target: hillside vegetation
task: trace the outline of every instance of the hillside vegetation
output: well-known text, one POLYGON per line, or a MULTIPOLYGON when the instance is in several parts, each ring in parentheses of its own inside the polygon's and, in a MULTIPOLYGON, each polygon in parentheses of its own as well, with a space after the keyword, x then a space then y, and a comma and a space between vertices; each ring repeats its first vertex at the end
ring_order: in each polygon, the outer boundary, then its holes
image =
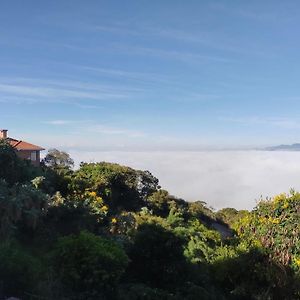
POLYGON ((0 300, 13 296, 22 299, 114 299, 118 300, 161 299, 300 299, 299 273, 300 275, 300 194, 294 191, 261 201, 252 212, 238 211, 233 208, 227 208, 214 213, 203 201, 187 202, 173 196, 159 186, 159 181, 150 172, 106 162, 92 163, 82 163, 77 170, 73 170, 73 162, 67 153, 51 149, 39 169, 18 158, 12 148, 4 142, 0 142, 0 300))

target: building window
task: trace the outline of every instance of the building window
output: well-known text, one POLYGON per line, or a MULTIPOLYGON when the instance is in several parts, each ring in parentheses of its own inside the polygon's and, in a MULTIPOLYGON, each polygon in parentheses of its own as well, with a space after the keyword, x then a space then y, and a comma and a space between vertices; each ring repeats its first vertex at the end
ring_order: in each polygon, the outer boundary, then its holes
POLYGON ((32 161, 36 161, 37 158, 36 151, 32 152, 31 151, 30 160, 32 161))

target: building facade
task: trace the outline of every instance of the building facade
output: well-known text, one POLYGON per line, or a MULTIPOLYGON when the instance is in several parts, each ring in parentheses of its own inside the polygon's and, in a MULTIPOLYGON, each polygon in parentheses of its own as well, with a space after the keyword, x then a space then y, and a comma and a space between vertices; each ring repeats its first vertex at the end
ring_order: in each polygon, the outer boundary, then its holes
POLYGON ((15 150, 18 156, 22 159, 26 160, 30 160, 33 165, 38 166, 40 165, 40 152, 44 150, 46 150, 45 149, 39 146, 20 140, 15 139, 10 137, 8 137, 8 130, 4 129, 0 129, 0 139, 5 139, 15 150))

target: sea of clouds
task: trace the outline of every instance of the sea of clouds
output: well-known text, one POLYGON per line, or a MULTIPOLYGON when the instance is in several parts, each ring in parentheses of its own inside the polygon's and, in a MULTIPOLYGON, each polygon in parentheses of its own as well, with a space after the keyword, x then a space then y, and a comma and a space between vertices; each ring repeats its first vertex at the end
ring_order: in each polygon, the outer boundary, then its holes
POLYGON ((69 151, 78 165, 80 161, 92 162, 105 161, 118 163, 142 170, 148 170, 160 180, 160 185, 174 195, 189 201, 202 200, 215 209, 226 207, 234 207, 238 209, 252 209, 260 197, 271 197, 278 193, 287 192, 292 188, 300 191, 300 152, 241 151, 201 151, 193 152, 189 151, 171 152, 122 152, 118 151, 106 152, 95 152, 69 151))

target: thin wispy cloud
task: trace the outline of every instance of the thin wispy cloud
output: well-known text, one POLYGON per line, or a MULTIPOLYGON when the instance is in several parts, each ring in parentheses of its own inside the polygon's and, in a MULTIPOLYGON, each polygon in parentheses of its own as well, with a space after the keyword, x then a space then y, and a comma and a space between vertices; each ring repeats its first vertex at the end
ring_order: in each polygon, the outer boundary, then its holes
MULTIPOLYGON (((125 36, 130 35, 137 36, 146 40, 152 41, 154 38, 163 41, 167 38, 176 42, 179 40, 182 41, 206 46, 206 47, 229 52, 244 52, 239 46, 233 46, 227 43, 226 46, 226 40, 218 35, 215 36, 215 40, 219 40, 219 43, 210 38, 207 38, 213 34, 210 32, 206 32, 199 35, 191 33, 191 31, 178 30, 170 28, 161 28, 140 23, 134 24, 125 23, 121 24, 117 23, 109 23, 101 25, 93 24, 88 25, 84 23, 75 25, 74 29, 79 28, 84 31, 96 33, 107 33, 112 34, 115 36, 125 36)), ((139 43, 133 47, 129 42, 123 40, 122 44, 113 43, 107 44, 102 48, 96 47, 88 50, 95 51, 104 50, 108 48, 112 51, 116 51, 121 50, 126 51, 128 48, 127 54, 138 53, 145 55, 152 55, 162 57, 169 57, 169 59, 174 59, 188 62, 192 60, 198 61, 201 60, 220 62, 232 62, 236 60, 232 57, 228 57, 219 55, 207 55, 203 53, 194 53, 186 51, 174 51, 173 46, 168 49, 143 47, 139 43)), ((87 51, 87 48, 81 48, 75 44, 64 44, 63 46, 70 49, 87 51)))
POLYGON ((229 37, 224 33, 209 31, 211 32, 205 31, 196 32, 177 29, 166 28, 158 29, 157 27, 156 32, 157 36, 160 36, 165 39, 166 38, 176 41, 181 41, 183 42, 201 46, 209 49, 222 52, 226 55, 230 54, 234 55, 239 54, 250 56, 262 57, 267 58, 274 58, 274 53, 270 53, 270 50, 263 49, 261 45, 254 44, 246 40, 238 40, 235 38, 229 37))
POLYGON ((97 110, 102 108, 102 106, 98 105, 87 104, 81 103, 75 103, 76 106, 83 109, 97 109, 97 110))
POLYGON ((102 92, 101 91, 109 92, 117 90, 120 90, 128 92, 138 92, 143 90, 141 88, 133 87, 124 84, 106 83, 97 83, 88 81, 78 80, 71 80, 67 78, 61 78, 51 79, 45 78, 41 79, 37 78, 30 78, 18 77, 14 78, 0 77, 0 82, 8 84, 22 84, 30 86, 37 86, 58 87, 70 89, 70 88, 75 89, 90 90, 102 92))
POLYGON ((64 127, 66 126, 71 127, 72 131, 77 135, 79 134, 83 136, 87 134, 101 135, 116 136, 123 136, 131 138, 136 138, 145 137, 146 135, 145 133, 139 130, 134 130, 123 127, 105 124, 101 124, 95 120, 96 121, 88 120, 49 120, 41 123, 56 126, 60 126, 64 127))
POLYGON ((57 126, 64 125, 68 125, 73 123, 76 121, 64 120, 53 120, 51 121, 44 121, 43 123, 50 125, 59 125, 57 126))
MULTIPOLYGON (((199 31, 178 29, 169 27, 159 27, 147 24, 139 23, 133 24, 126 23, 120 24, 116 23, 114 24, 99 25, 89 26, 83 25, 82 29, 89 31, 96 31, 110 33, 116 35, 130 35, 142 37, 144 39, 152 40, 154 38, 161 40, 167 39, 174 42, 180 41, 194 45, 197 45, 219 51, 235 54, 242 54, 260 56, 271 58, 274 57, 274 53, 271 53, 265 49, 260 48, 247 40, 238 41, 232 37, 231 38, 225 33, 201 30, 199 31)), ((205 57, 210 60, 224 61, 224 58, 214 56, 216 57, 205 57)), ((252 14, 249 12, 241 11, 240 14, 245 13, 252 14)), ((266 14, 266 17, 272 15, 273 14, 266 14)), ((253 11, 253 16, 257 15, 253 11)), ((260 18, 264 19, 264 14, 260 18)))
POLYGON ((271 3, 265 2, 261 2, 261 5, 258 7, 250 5, 246 5, 243 9, 232 5, 229 6, 223 3, 219 3, 213 2, 215 3, 210 3, 209 7, 216 11, 221 11, 229 15, 232 15, 251 20, 257 22, 257 21, 271 23, 275 22, 277 23, 280 18, 280 22, 287 22, 296 19, 297 15, 291 14, 290 10, 288 15, 286 12, 288 10, 288 6, 283 5, 280 10, 277 4, 277 7, 271 3))
POLYGON ((237 123, 245 125, 264 125, 278 127, 285 129, 300 129, 300 117, 299 119, 295 119, 286 117, 261 117, 254 116, 250 117, 246 117, 230 118, 231 117, 220 118, 221 120, 229 122, 237 123))
POLYGON ((118 128, 102 125, 95 125, 88 128, 87 127, 87 131, 92 132, 90 133, 95 133, 99 134, 125 136, 132 138, 134 138, 145 137, 145 133, 141 131, 135 130, 131 130, 122 128, 118 128))
POLYGON ((22 79, 18 80, 13 79, 11 80, 6 79, 2 84, 0 79, 0 92, 4 98, 17 101, 26 102, 70 102, 77 105, 82 100, 86 101, 87 100, 95 101, 100 100, 121 100, 135 97, 141 90, 135 88, 131 89, 128 87, 124 87, 116 85, 112 86, 103 86, 95 84, 87 84, 83 82, 73 82, 61 80, 62 81, 57 81, 33 79, 27 80, 22 79))
POLYGON ((109 68, 96 67, 88 66, 74 66, 79 69, 83 70, 95 72, 101 74, 112 77, 116 77, 123 78, 130 80, 140 81, 144 83, 147 82, 152 83, 154 82, 164 84, 174 84, 174 75, 171 79, 170 76, 163 76, 162 74, 154 73, 137 72, 124 70, 109 68))
POLYGON ((101 92, 71 89, 54 88, 40 87, 32 87, 21 85, 4 84, 0 84, 0 92, 6 94, 12 95, 38 97, 42 100, 41 98, 47 99, 52 102, 56 102, 58 98, 59 99, 77 99, 75 98, 84 99, 98 100, 111 99, 115 99, 128 98, 128 95, 124 94, 116 93, 101 92))
POLYGON ((116 50, 118 47, 120 51, 126 51, 127 53, 136 54, 143 56, 149 56, 159 57, 166 60, 175 60, 187 63, 197 64, 207 62, 230 63, 236 62, 236 59, 221 56, 213 55, 202 54, 198 52, 177 51, 172 49, 166 49, 151 47, 127 46, 120 44, 116 44, 116 50))
MULTIPOLYGON (((116 26, 116 24, 112 25, 108 24, 109 25, 99 25, 89 26, 83 25, 85 29, 87 29, 93 31, 97 31, 111 33, 126 35, 141 35, 141 32, 135 29, 131 29, 123 25, 124 26, 118 25, 120 26, 116 26)), ((137 28, 136 26, 135 28, 137 28)))

